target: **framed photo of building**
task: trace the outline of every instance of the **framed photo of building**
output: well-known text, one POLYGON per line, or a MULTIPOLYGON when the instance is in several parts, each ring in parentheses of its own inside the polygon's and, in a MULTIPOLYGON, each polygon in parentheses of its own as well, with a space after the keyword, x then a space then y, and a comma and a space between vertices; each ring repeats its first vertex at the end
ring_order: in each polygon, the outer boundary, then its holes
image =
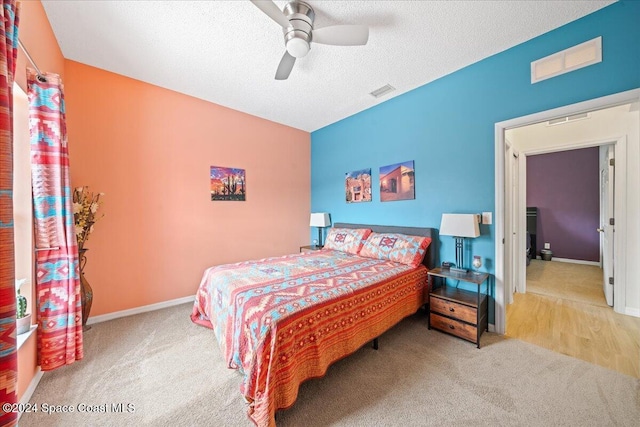
POLYGON ((226 167, 210 166, 210 183, 211 201, 246 201, 246 178, 244 169, 232 168, 226 167))
POLYGON ((380 198, 382 202, 415 199, 415 180, 414 161, 407 161, 400 163, 380 167, 380 198))
POLYGON ((372 200, 371 181, 371 168, 367 169, 364 169, 348 173, 346 173, 345 183, 346 201, 348 203, 369 202, 372 200))

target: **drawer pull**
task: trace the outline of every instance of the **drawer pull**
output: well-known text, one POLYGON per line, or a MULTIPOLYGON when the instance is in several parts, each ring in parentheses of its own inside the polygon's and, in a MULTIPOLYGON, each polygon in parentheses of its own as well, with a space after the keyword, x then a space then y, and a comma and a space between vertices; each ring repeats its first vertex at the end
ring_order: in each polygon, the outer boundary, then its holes
POLYGON ((449 328, 453 330, 454 328, 455 330, 455 326, 453 325, 449 325, 449 328))
POLYGON ((456 310, 452 307, 450 307, 449 310, 450 312, 454 312, 456 310))

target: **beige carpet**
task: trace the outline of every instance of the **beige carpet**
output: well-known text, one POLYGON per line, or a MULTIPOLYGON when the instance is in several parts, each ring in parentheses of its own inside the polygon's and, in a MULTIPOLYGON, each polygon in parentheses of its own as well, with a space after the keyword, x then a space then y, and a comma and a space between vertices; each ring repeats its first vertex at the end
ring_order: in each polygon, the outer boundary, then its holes
MULTIPOLYGON (((472 344, 427 328, 425 314, 418 314, 403 321, 380 338, 380 351, 366 347, 331 367, 326 377, 303 384, 296 405, 278 415, 278 426, 439 426, 443 425, 506 426, 600 426, 613 425, 636 426, 640 417, 640 380, 516 340, 485 333, 480 351, 472 344)), ((240 378, 237 373, 225 368, 212 331, 192 324, 189 318, 191 305, 180 306, 94 325, 85 335, 85 360, 46 374, 32 397, 31 402, 73 406, 74 413, 46 415, 40 412, 22 415, 20 426, 251 426, 245 412, 246 408, 238 389, 240 378), (132 404, 136 412, 110 413, 78 413, 78 404, 109 405, 113 403, 132 404)))
POLYGON ((525 291, 547 296, 607 307, 603 289, 603 276, 602 269, 598 266, 552 261, 532 260, 526 271, 527 277, 527 287, 525 291))

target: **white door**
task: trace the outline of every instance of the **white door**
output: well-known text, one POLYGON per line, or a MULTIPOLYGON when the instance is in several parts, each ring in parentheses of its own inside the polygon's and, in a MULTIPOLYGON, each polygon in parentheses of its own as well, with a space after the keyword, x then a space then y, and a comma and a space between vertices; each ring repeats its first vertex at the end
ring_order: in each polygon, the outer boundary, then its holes
POLYGON ((505 216, 505 265, 505 286, 508 291, 506 294, 506 303, 510 305, 513 301, 513 292, 515 292, 514 270, 516 265, 516 258, 514 257, 515 249, 512 231, 513 216, 513 212, 510 210, 514 194, 512 190, 511 182, 513 182, 512 159, 513 154, 511 145, 508 140, 505 143, 505 166, 506 170, 505 177, 505 206, 508 211, 505 216))
POLYGON ((519 193, 519 154, 517 150, 512 148, 512 152, 510 158, 510 171, 511 175, 510 186, 510 192, 511 196, 508 208, 510 212, 511 221, 510 228, 512 239, 513 256, 512 263, 511 278, 513 285, 512 293, 519 292, 523 292, 519 278, 522 270, 526 268, 526 239, 519 233, 520 219, 518 215, 519 193))
POLYGON ((603 272, 603 288, 606 301, 609 306, 613 306, 614 284, 613 286, 614 274, 613 268, 614 250, 614 226, 615 222, 614 211, 614 184, 615 178, 614 167, 614 145, 600 146, 600 222, 601 226, 598 230, 601 235, 601 256, 603 272))
POLYGON ((509 304, 513 303, 513 293, 518 292, 523 292, 523 288, 518 279, 523 270, 526 266, 525 243, 518 233, 519 221, 518 215, 519 177, 519 155, 517 150, 513 148, 510 142, 506 139, 505 144, 505 166, 506 170, 505 177, 505 253, 505 286, 508 290, 506 297, 506 303, 509 304))

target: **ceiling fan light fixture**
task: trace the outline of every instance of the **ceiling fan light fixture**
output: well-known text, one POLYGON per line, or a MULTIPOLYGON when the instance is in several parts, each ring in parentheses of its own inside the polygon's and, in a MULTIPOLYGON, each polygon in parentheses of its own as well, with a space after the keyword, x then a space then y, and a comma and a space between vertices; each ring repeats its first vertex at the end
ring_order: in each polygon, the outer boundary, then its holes
POLYGON ((288 53, 292 56, 296 58, 301 58, 307 55, 310 49, 310 46, 308 42, 300 38, 294 37, 286 42, 286 49, 288 53))
POLYGON ((310 49, 311 35, 315 14, 311 6, 301 1, 297 1, 287 3, 283 11, 289 21, 289 26, 283 29, 285 40, 286 51, 292 56, 296 58, 301 58, 307 55, 310 49))
POLYGON ((271 0, 250 0, 253 4, 282 28, 286 50, 278 66, 275 76, 276 80, 286 80, 289 76, 297 58, 302 58, 309 53, 312 41, 320 44, 340 46, 351 46, 366 45, 370 33, 368 27, 363 25, 337 25, 327 26, 314 30, 315 13, 310 5, 300 0, 290 0, 281 11, 277 5, 271 0), (313 36, 315 30, 317 37, 313 36))

